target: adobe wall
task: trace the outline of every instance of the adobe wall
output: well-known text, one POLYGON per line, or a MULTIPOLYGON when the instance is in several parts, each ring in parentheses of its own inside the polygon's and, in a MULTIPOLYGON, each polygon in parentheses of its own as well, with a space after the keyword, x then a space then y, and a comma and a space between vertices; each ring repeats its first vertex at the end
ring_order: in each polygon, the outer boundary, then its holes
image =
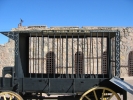
MULTIPOLYGON (((119 27, 86 27, 88 30, 88 28, 91 29, 106 29, 117 30, 117 29, 119 30, 121 35, 120 50, 121 52, 120 53, 121 69, 121 77, 127 77, 128 75, 128 57, 130 52, 133 51, 133 27, 128 27, 130 28, 126 27, 127 28, 119 27)), ((3 67, 6 66, 14 66, 14 41, 10 39, 9 42, 3 45, 0 45, 0 77, 2 74, 1 72, 3 67)))

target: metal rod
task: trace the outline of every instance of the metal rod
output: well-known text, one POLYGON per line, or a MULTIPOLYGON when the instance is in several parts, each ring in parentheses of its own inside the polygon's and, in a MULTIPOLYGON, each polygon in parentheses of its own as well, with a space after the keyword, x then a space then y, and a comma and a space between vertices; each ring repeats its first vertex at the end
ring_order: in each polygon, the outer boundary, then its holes
MULTIPOLYGON (((35 38, 33 36, 33 57, 34 59, 35 57, 34 56, 35 52, 34 51, 35 47, 34 46, 35 38)), ((33 72, 34 73, 35 73, 34 71, 35 67, 34 69, 35 66, 34 63, 35 65, 34 60, 33 58, 33 72)))
POLYGON ((102 33, 101 44, 101 58, 102 64, 101 62, 102 69, 102 73, 104 79, 104 74, 103 69, 104 71, 103 66, 103 42, 104 36, 104 32, 102 33))
POLYGON ((66 76, 68 79, 68 41, 67 32, 66 35, 66 76))
POLYGON ((63 37, 62 39, 62 76, 63 74, 63 37))
POLYGON ((39 60, 39 56, 40 58, 39 53, 40 52, 39 45, 39 36, 38 38, 38 75, 39 73, 40 68, 39 67, 40 67, 39 60))
MULTIPOLYGON (((35 60, 35 76, 37 79, 37 67, 36 69, 37 65, 37 60, 35 60)), ((37 58, 37 32, 36 34, 36 47, 35 54, 35 58, 37 58)))
MULTIPOLYGON (((51 55, 54 57, 52 57, 53 61, 53 69, 54 79, 55 77, 55 54, 51 55)), ((53 53, 55 53, 55 34, 54 32, 54 36, 53 45, 53 53)))
POLYGON ((84 59, 86 54, 85 53, 85 48, 86 50, 85 46, 86 34, 84 32, 84 47, 83 60, 83 69, 82 73, 83 71, 82 75, 83 73, 83 77, 84 79, 85 69, 85 59, 84 59))
POLYGON ((108 43, 109 41, 108 46, 108 50, 109 48, 108 53, 109 51, 108 57, 109 55, 108 60, 108 68, 109 78, 111 78, 112 77, 111 72, 112 68, 111 67, 111 61, 110 63, 111 59, 111 44, 110 33, 109 31, 109 35, 108 40, 109 38, 108 43))
POLYGON ((82 38, 82 44, 81 42, 82 48, 82 53, 81 51, 82 55, 81 62, 79 59, 79 65, 80 65, 79 69, 80 73, 79 71, 79 78, 81 73, 81 78, 83 78, 83 71, 84 65, 83 67, 84 63, 83 61, 85 60, 83 60, 84 58, 83 59, 84 54, 84 50, 83 39, 85 38, 82 38))
POLYGON ((72 78, 74 78, 73 74, 74 75, 73 73, 74 63, 73 64, 74 60, 74 56, 73 58, 74 54, 73 49, 73 32, 72 35, 72 78))
POLYGON ((111 40, 111 67, 110 71, 113 76, 113 37, 111 40))
POLYGON ((42 32, 42 44, 41 49, 42 49, 41 53, 42 57, 40 58, 42 58, 41 63, 42 61, 41 65, 42 63, 41 68, 42 66, 41 70, 41 74, 42 72, 41 76, 43 79, 44 69, 44 37, 42 32))
POLYGON ((79 34, 78 32, 77 44, 77 56, 76 54, 77 60, 77 78, 79 78, 79 34))
POLYGON ((63 67, 62 62, 61 53, 62 55, 61 50, 62 52, 61 47, 61 32, 60 35, 60 50, 59 54, 60 52, 59 59, 59 64, 60 76, 61 78, 62 69, 62 65, 63 67))
POLYGON ((59 56, 58 51, 58 37, 57 40, 57 47, 56 45, 57 49, 57 75, 58 73, 58 66, 59 68, 58 61, 58 54, 59 56))
POLYGON ((99 70, 98 62, 99 64, 98 59, 98 31, 97 33, 96 44, 96 48, 97 60, 97 79, 98 77, 98 68, 99 70))
POLYGON ((92 55, 93 67, 93 75, 95 70, 94 67, 94 60, 93 49, 94 49, 93 44, 94 44, 93 41, 93 36, 92 39, 92 55))
MULTIPOLYGON (((92 42, 91 44, 92 40, 92 33, 90 33, 90 54, 89 54, 91 58, 92 53, 91 50, 91 46, 92 42)), ((89 65, 90 63, 90 77, 91 75, 91 59, 88 61, 90 61, 89 65)))
POLYGON ((30 52, 29 57, 30 58, 29 61, 30 67, 29 65, 30 69, 28 70, 30 70, 29 74, 30 72, 30 79, 31 77, 31 52, 32 54, 31 49, 31 32, 30 34, 29 45, 30 49, 29 47, 29 54, 30 52))
POLYGON ((88 60, 89 56, 88 53, 89 55, 88 51, 89 53, 88 48, 88 36, 87 38, 87 74, 90 74, 88 73, 89 67, 88 69, 89 65, 88 67, 88 60))
MULTIPOLYGON (((49 81, 49 69, 48 71, 49 64, 48 60, 49 60, 47 56, 47 63, 46 61, 47 66, 46 64, 47 69, 48 79, 49 81)), ((48 52, 47 55, 49 52, 49 32, 48 34, 47 41, 48 52)))

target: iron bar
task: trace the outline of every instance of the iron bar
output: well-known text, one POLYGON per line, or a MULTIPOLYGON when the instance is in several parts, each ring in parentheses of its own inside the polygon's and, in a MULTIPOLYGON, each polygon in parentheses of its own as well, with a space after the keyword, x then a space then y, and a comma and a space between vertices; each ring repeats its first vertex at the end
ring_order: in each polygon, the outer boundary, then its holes
POLYGON ((43 58, 42 60, 41 58, 41 63, 42 64, 41 67, 41 76, 43 79, 44 67, 44 39, 43 32, 42 34, 42 41, 41 45, 42 43, 41 50, 41 54, 42 56, 41 57, 42 59, 43 58))
POLYGON ((112 75, 113 77, 113 39, 111 39, 111 58, 110 56, 111 60, 110 58, 110 63, 111 69, 110 67, 110 72, 112 75))
POLYGON ((67 32, 66 35, 66 76, 68 79, 68 41, 67 32))
MULTIPOLYGON (((30 46, 29 51, 30 55, 29 53, 29 58, 31 58, 31 52, 32 54, 31 49, 31 44, 32 46, 31 41, 32 37, 31 39, 31 34, 30 32, 29 44, 29 48, 30 46)), ((30 69, 29 68, 30 77, 31 79, 31 59, 29 62, 29 67, 30 69)))
MULTIPOLYGON (((37 56, 37 32, 36 34, 36 41, 35 50, 36 48, 35 53, 35 59, 37 56)), ((37 79, 37 67, 36 69, 37 65, 37 60, 35 60, 35 76, 37 79)))
POLYGON ((96 41, 96 48, 97 60, 97 79, 98 77, 98 68, 99 70, 98 62, 99 64, 98 59, 98 34, 97 32, 96 41))
POLYGON ((74 78, 73 74, 74 62, 74 58, 73 55, 74 57, 73 46, 73 32, 72 34, 72 78, 74 78))
POLYGON ((93 55, 94 49, 93 44, 94 44, 93 40, 94 38, 92 36, 92 59, 93 57, 92 61, 93 67, 93 71, 92 69, 93 72, 92 72, 94 76, 94 71, 95 71, 94 66, 94 53, 93 55))
POLYGON ((60 50, 59 54, 60 52, 59 59, 59 66, 60 70, 59 68, 60 72, 60 76, 61 78, 62 68, 63 65, 62 64, 62 60, 61 51, 62 53, 61 46, 61 32, 60 34, 60 50))
POLYGON ((39 59, 39 50, 40 52, 39 45, 39 36, 38 39, 38 50, 37 48, 38 52, 38 74, 40 69, 39 66, 40 68, 39 59))
MULTIPOLYGON (((53 64, 52 68, 53 66, 53 71, 54 77, 55 79, 55 55, 53 54, 52 56, 54 57, 52 57, 54 61, 52 62, 53 64)), ((53 46, 53 53, 55 53, 55 33, 54 31, 54 35, 53 46)))
MULTIPOLYGON (((92 55, 91 51, 91 47, 92 37, 92 33, 90 33, 90 54, 89 54, 91 58, 91 53, 92 55)), ((89 61, 90 66, 90 76, 91 74, 91 59, 89 60, 90 62, 89 61)))
POLYGON ((112 70, 111 65, 111 61, 110 63, 111 59, 111 44, 110 33, 109 31, 108 42, 108 46, 107 44, 108 48, 108 53, 109 51, 108 56, 109 56, 108 59, 108 71, 107 71, 109 75, 109 79, 110 78, 112 77, 111 72, 111 68, 112 70))
MULTIPOLYGON (((33 36, 33 58, 35 58, 34 56, 34 52, 35 46, 34 47, 35 38, 33 36)), ((33 73, 36 73, 34 72, 35 66, 34 59, 33 60, 33 73)))
POLYGON ((57 56, 56 54, 57 58, 56 62, 57 60, 57 75, 58 73, 58 67, 59 69, 58 60, 58 50, 59 52, 58 47, 58 37, 57 40, 57 47, 56 45, 57 49, 57 56))
MULTIPOLYGON (((88 53, 89 55, 88 51, 89 53, 88 49, 88 44, 89 46, 88 41, 89 43, 88 38, 87 36, 87 57, 89 57, 88 53)), ((89 74, 88 71, 89 69, 88 66, 89 68, 88 63, 88 58, 87 61, 87 74, 89 74)))
POLYGON ((64 48, 63 43, 63 37, 62 40, 62 75, 63 73, 63 46, 64 48))
MULTIPOLYGON (((48 75, 48 80, 49 80, 49 71, 51 70, 48 70, 49 63, 48 60, 48 56, 47 59, 46 64, 47 70, 46 71, 48 75)), ((47 55, 49 52, 49 34, 48 32, 47 43, 47 48, 48 46, 47 55)), ((49 81, 48 81, 48 82, 49 82, 49 81)))
POLYGON ((77 74, 76 72, 77 76, 75 77, 79 78, 79 34, 78 32, 77 44, 77 56, 76 54, 77 61, 77 65, 76 68, 77 66, 76 70, 77 74))
POLYGON ((104 79, 104 74, 103 69, 104 71, 103 66, 103 42, 104 36, 104 32, 102 33, 101 44, 101 57, 102 55, 101 59, 102 63, 101 62, 102 69, 102 73, 104 79))
POLYGON ((85 57, 86 55, 85 48, 86 50, 85 46, 86 34, 84 32, 84 47, 83 60, 83 69, 82 70, 83 74, 82 72, 83 76, 82 78, 84 78, 85 70, 86 65, 85 64, 85 57))

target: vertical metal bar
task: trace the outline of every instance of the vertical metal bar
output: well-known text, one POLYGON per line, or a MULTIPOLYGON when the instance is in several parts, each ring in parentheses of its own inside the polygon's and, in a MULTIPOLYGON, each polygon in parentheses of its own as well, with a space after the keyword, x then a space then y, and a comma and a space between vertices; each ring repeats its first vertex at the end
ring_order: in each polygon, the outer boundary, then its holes
POLYGON ((44 69, 44 37, 42 32, 42 41, 41 45, 42 43, 41 48, 41 65, 42 63, 41 68, 41 74, 42 72, 41 76, 43 79, 44 69))
MULTIPOLYGON (((49 32, 48 34, 47 41, 48 52, 47 55, 49 52, 49 32)), ((47 71, 48 79, 49 81, 49 71, 47 69, 48 72, 47 71)), ((46 68, 47 67, 48 69, 49 65, 49 62, 46 62, 47 64, 46 68)), ((47 58, 47 61, 49 60, 48 56, 47 58)))
POLYGON ((62 53, 61 52, 62 52, 61 47, 61 32, 60 35, 60 44, 59 42, 60 47, 60 51, 59 54, 60 52, 59 56, 59 68, 60 72, 58 73, 60 73, 60 77, 61 77, 62 69, 62 65, 63 67, 62 62, 62 58, 61 57, 62 53))
POLYGON ((73 55, 74 57, 73 46, 73 32, 72 34, 72 78, 74 78, 73 70, 74 66, 74 58, 73 55))
POLYGON ((98 31, 97 33, 96 44, 96 48, 97 60, 97 79, 98 77, 98 73, 99 68, 98 64, 99 66, 98 55, 98 31))
POLYGON ((34 64, 35 56, 34 58, 35 51, 34 53, 35 45, 34 47, 35 38, 33 36, 33 75, 35 72, 34 73, 35 66, 35 62, 34 64))
POLYGON ((113 65, 114 61, 113 56, 113 37, 111 40, 111 58, 110 56, 111 60, 110 65, 111 66, 110 73, 113 75, 111 76, 115 75, 113 73, 113 65))
POLYGON ((109 50, 111 50, 110 46, 111 48, 110 39, 110 33, 109 31, 108 37, 107 44, 108 42, 107 47, 107 67, 108 65, 107 70, 108 68, 107 72, 109 76, 107 77, 111 78, 111 77, 110 68, 111 70, 110 61, 111 61, 110 56, 111 51, 109 50))
POLYGON ((79 34, 78 32, 77 44, 77 57, 76 55, 77 59, 77 78, 79 78, 79 34))
POLYGON ((35 55, 35 76, 37 79, 37 32, 36 34, 36 44, 35 48, 36 46, 35 55))
POLYGON ((93 76, 94 74, 94 70, 95 72, 94 65, 94 60, 93 49, 94 49, 93 44, 94 44, 93 41, 93 36, 92 39, 92 58, 93 64, 92 62, 93 66, 93 76))
POLYGON ((81 78, 84 78, 85 70, 85 54, 86 56, 85 52, 85 48, 86 50, 85 46, 86 34, 84 32, 84 47, 83 60, 83 77, 81 78))
POLYGON ((29 65, 30 70, 29 68, 30 72, 29 71, 30 74, 30 79, 31 77, 31 59, 32 61, 31 56, 31 52, 32 54, 31 49, 31 45, 32 47, 31 40, 31 33, 30 33, 29 46, 30 47, 29 51, 30 55, 29 53, 29 59, 30 57, 29 61, 30 67, 29 65))
POLYGON ((104 79, 104 74, 103 69, 104 71, 103 66, 103 42, 104 36, 104 32, 102 33, 101 44, 101 60, 102 64, 101 62, 102 69, 102 73, 104 79))
MULTIPOLYGON (((51 57, 54 59, 53 64, 54 62, 53 67, 53 69, 54 73, 53 71, 54 77, 55 78, 55 55, 53 55, 54 57, 51 57)), ((55 33, 54 31, 54 36, 53 47, 53 51, 55 54, 55 33)))
POLYGON ((87 39, 87 74, 89 74, 88 71, 89 70, 88 66, 89 68, 88 63, 89 56, 88 53, 89 55, 88 51, 89 53, 88 48, 88 36, 87 39))
POLYGON ((68 79, 68 41, 67 32, 66 35, 66 76, 68 79))
POLYGON ((62 39, 62 77, 63 75, 63 37, 62 39))
POLYGON ((58 73, 58 67, 59 69, 58 60, 58 55, 59 57, 58 50, 59 52, 58 47, 58 37, 57 39, 57 75, 58 73))
MULTIPOLYGON (((80 72, 79 72, 79 78, 81 74, 81 78, 83 78, 83 64, 85 63, 83 62, 84 60, 83 60, 84 58, 81 58, 81 61, 79 61, 80 66, 79 66, 79 70, 80 72), (82 65, 81 64, 82 64, 82 65), (81 68, 80 68, 81 67, 81 68)), ((82 39, 82 43, 81 44, 82 44, 82 57, 83 57, 84 54, 84 47, 83 46, 85 46, 83 45, 83 38, 81 38, 82 39)))
POLYGON ((39 36, 38 38, 38 75, 39 73, 40 68, 39 67, 40 67, 39 60, 39 56, 40 58, 39 53, 40 52, 39 45, 39 36))
POLYGON ((92 59, 91 55, 92 55, 91 49, 92 45, 91 47, 92 42, 91 44, 92 40, 92 31, 90 34, 90 55, 89 53, 90 57, 89 55, 90 60, 89 58, 90 64, 89 62, 90 66, 90 77, 92 76, 91 73, 92 75, 91 69, 92 71, 91 66, 91 59, 92 59))

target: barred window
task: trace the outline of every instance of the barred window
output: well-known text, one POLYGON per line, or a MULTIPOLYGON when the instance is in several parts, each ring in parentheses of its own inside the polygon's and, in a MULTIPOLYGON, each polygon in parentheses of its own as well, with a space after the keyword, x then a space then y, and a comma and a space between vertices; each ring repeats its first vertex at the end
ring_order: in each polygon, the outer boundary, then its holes
POLYGON ((128 72, 129 76, 133 76, 133 52, 132 50, 129 54, 128 63, 128 72))
POLYGON ((103 52, 102 65, 103 65, 102 68, 102 72, 103 74, 107 74, 107 51, 105 51, 103 52))
POLYGON ((53 51, 49 51, 46 55, 46 73, 52 74, 55 73, 55 53, 53 51))
POLYGON ((82 52, 81 51, 77 51, 75 54, 75 73, 78 74, 83 74, 84 72, 84 56, 82 52))

